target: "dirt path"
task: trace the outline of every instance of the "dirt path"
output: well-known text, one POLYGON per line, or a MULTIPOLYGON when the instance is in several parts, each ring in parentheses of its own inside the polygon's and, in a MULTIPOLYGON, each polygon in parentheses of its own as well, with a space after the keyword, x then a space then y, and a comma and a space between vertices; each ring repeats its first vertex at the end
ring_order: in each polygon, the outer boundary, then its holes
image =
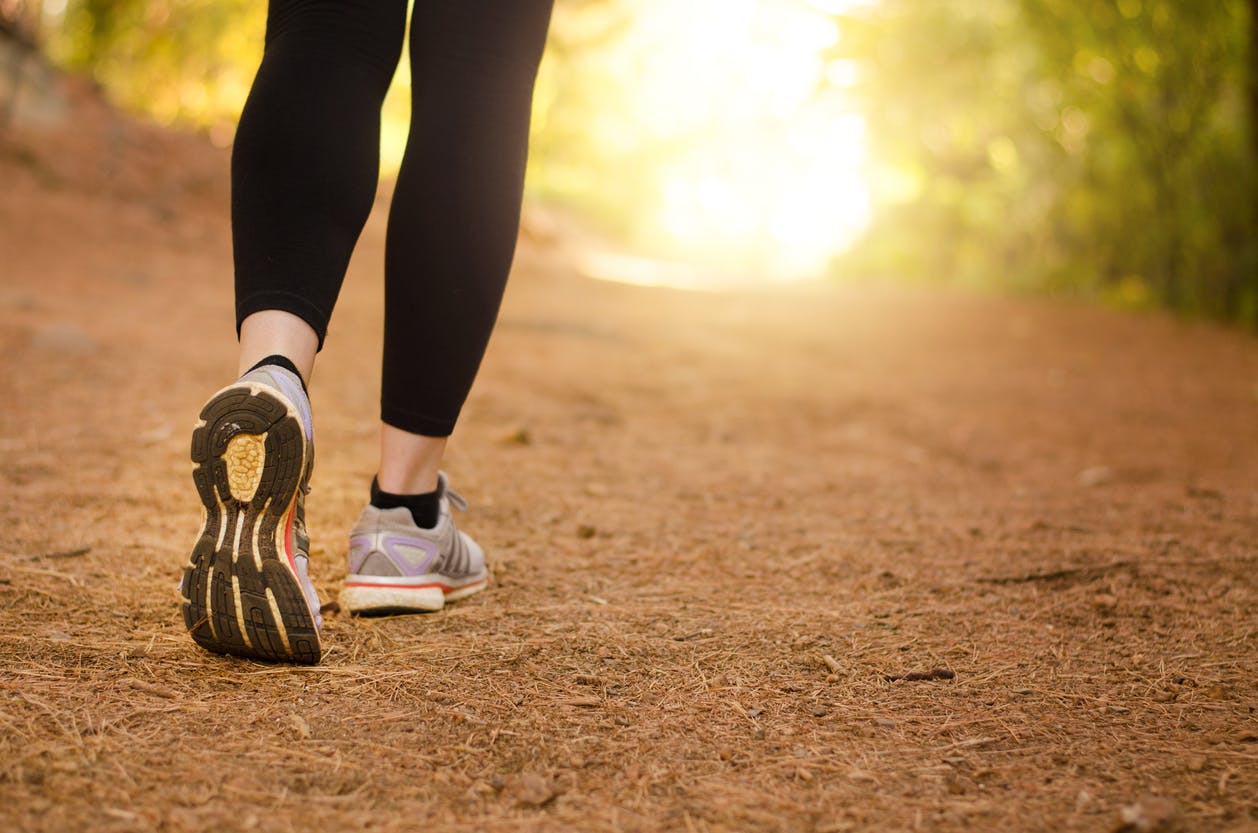
MULTIPOLYGON (((272 667, 203 654, 183 633, 174 586, 198 524, 186 453, 190 423, 206 395, 232 375, 232 339, 222 157, 189 140, 124 133, 111 150, 68 160, 53 137, 7 142, 0 157, 0 521, 0 828, 14 830, 560 830, 605 831, 1113 830, 1121 809, 1148 792, 1171 798, 1192 830, 1258 830, 1258 341, 1211 327, 1050 303, 904 290, 816 287, 760 293, 694 294, 582 280, 552 250, 526 243, 487 361, 447 465, 473 509, 461 521, 492 554, 495 587, 436 616, 363 621, 329 616, 327 661, 315 669, 272 667)), ((367 228, 314 382, 320 461, 309 506, 318 588, 332 599, 345 572, 343 542, 374 469, 382 216, 367 228)))

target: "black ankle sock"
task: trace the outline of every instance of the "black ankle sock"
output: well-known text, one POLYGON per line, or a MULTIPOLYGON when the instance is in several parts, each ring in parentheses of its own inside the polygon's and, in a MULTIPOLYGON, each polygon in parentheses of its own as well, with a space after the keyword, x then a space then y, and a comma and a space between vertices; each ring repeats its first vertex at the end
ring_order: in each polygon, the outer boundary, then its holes
POLYGON ((402 495, 385 492, 380 489, 377 478, 373 478, 371 486, 371 505, 381 509, 386 509, 403 507, 409 510, 417 526, 426 529, 433 529, 439 520, 440 508, 441 488, 427 493, 402 495))
POLYGON ((295 364, 288 358, 279 354, 274 354, 264 358, 253 366, 246 372, 250 372, 264 366, 269 365, 277 366, 288 370, 298 377, 301 383, 304 392, 308 395, 310 395, 305 382, 295 364))

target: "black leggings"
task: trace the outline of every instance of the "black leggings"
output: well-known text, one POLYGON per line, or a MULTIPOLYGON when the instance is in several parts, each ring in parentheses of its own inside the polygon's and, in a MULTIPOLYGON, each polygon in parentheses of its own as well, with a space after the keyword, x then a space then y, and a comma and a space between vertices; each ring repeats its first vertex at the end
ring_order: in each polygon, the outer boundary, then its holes
MULTIPOLYGON (((552 0, 415 0, 410 35, 413 110, 409 137, 390 211, 386 245, 382 420, 403 430, 435 437, 450 434, 479 366, 500 305, 517 238, 533 86, 549 22, 552 0)), ((316 330, 321 348, 352 250, 373 204, 379 169, 380 106, 401 54, 408 0, 270 0, 264 57, 241 117, 232 158, 232 211, 238 324, 255 311, 283 310, 301 317, 316 330)))

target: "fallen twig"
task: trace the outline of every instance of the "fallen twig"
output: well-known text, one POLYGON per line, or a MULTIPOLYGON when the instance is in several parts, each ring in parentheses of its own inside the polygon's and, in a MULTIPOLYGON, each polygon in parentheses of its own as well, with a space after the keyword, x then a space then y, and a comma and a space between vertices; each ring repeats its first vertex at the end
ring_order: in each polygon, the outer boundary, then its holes
POLYGON ((818 660, 832 673, 838 674, 841 667, 837 660, 832 655, 818 655, 818 660))
POLYGON ((1082 566, 1066 568, 1040 573, 1033 573, 1011 576, 983 577, 975 579, 976 583, 995 584, 1009 584, 1056 580, 1066 578, 1084 576, 1099 577, 1112 570, 1133 567, 1140 563, 1133 560, 1121 560, 1102 565, 1082 566))
POLYGON ((924 672, 911 672, 901 675, 885 675, 884 678, 887 682, 908 681, 952 680, 956 677, 955 672, 947 669, 941 669, 937 668, 924 672))
POLYGON ((30 557, 28 561, 36 561, 48 559, 65 559, 83 556, 90 553, 93 549, 89 546, 85 546, 76 549, 39 554, 30 557))
POLYGON ((1255 562, 1258 558, 1145 560, 1129 559, 1118 560, 1101 565, 1084 565, 1043 572, 1009 576, 979 577, 973 580, 977 583, 994 584, 1011 584, 1054 580, 1075 577, 1088 577, 1099 578, 1111 570, 1139 567, 1147 568, 1160 567, 1198 567, 1247 564, 1255 562))

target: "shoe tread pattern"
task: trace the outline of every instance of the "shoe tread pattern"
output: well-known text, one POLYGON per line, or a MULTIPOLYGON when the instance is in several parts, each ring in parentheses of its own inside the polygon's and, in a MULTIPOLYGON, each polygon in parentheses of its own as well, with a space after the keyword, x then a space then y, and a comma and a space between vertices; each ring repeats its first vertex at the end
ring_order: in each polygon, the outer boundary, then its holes
POLYGON ((303 486, 306 445, 300 421, 277 396, 243 383, 226 389, 211 399, 199 414, 202 422, 193 432, 191 447, 194 481, 205 511, 205 525, 195 545, 182 582, 184 622, 193 640, 210 651, 272 661, 315 664, 321 657, 319 633, 297 577, 275 543, 275 533, 303 486), (232 438, 242 433, 265 436, 262 471, 256 490, 248 502, 236 500, 231 491, 225 454, 232 438))

